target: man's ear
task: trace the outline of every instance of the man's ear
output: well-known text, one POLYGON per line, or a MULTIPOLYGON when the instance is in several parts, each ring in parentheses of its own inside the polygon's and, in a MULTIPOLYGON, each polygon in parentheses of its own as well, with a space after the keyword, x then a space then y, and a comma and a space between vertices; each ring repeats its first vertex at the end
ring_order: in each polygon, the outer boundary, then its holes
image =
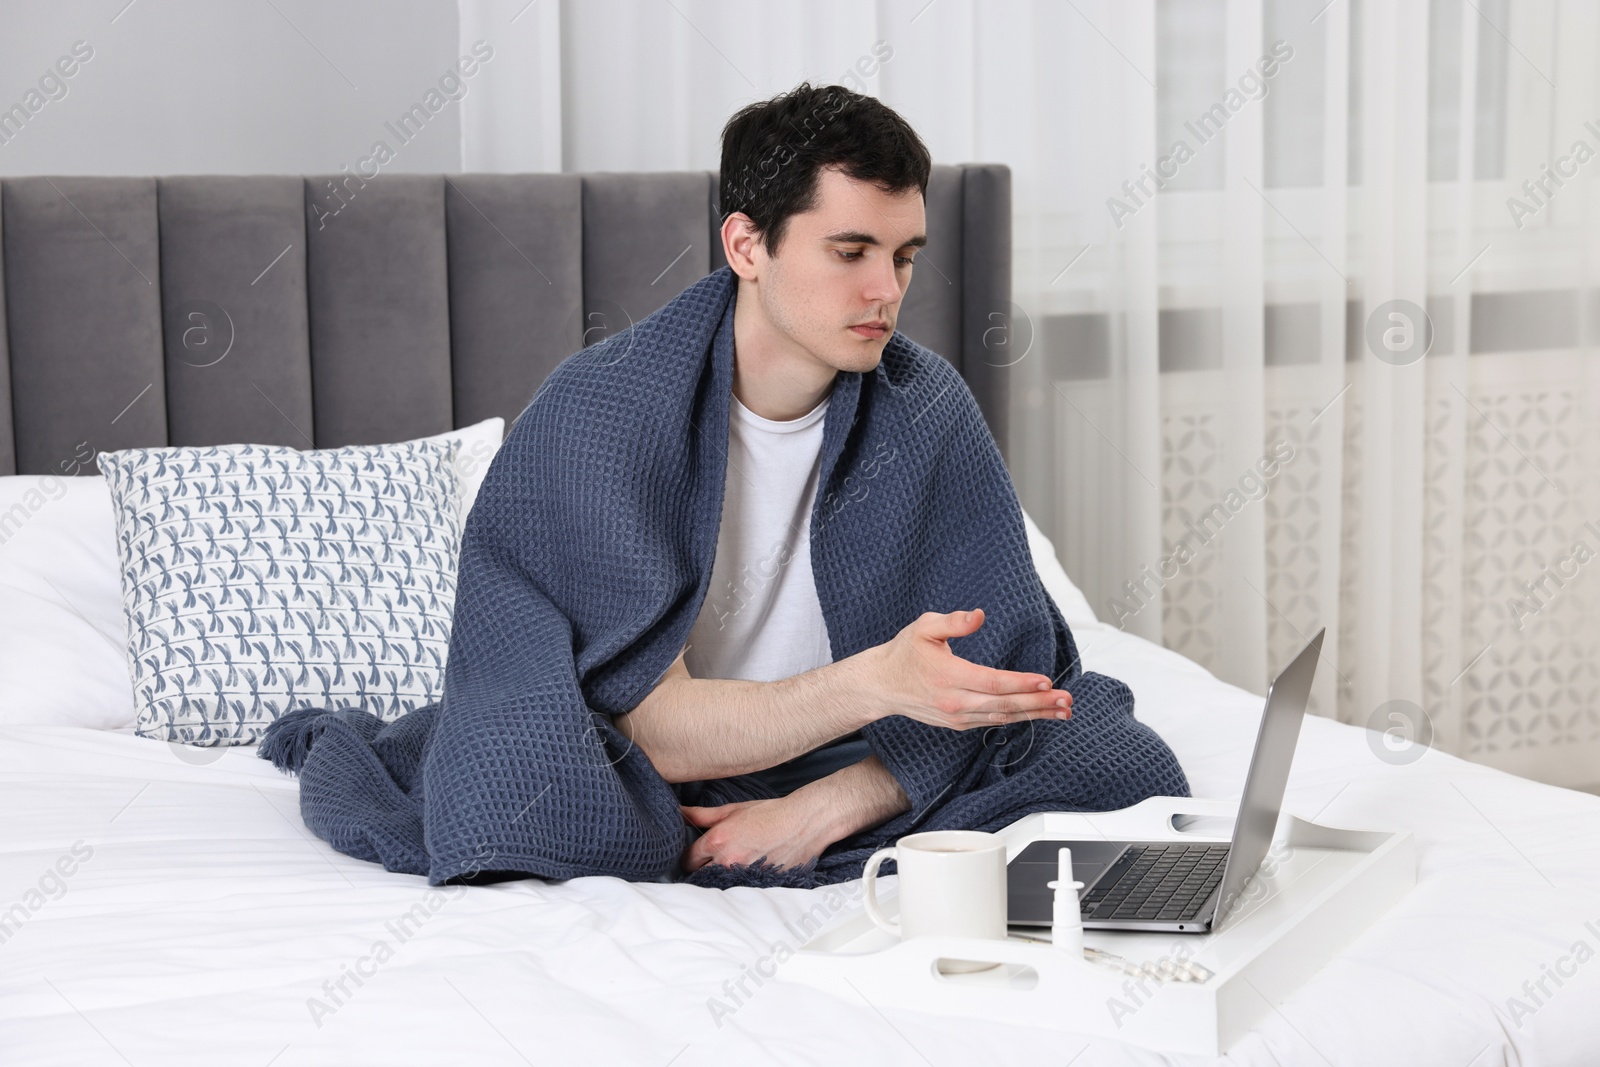
POLYGON ((733 212, 724 220, 721 231, 725 256, 732 270, 741 278, 748 280, 756 280, 761 258, 764 258, 764 247, 761 236, 752 219, 742 212, 733 212))

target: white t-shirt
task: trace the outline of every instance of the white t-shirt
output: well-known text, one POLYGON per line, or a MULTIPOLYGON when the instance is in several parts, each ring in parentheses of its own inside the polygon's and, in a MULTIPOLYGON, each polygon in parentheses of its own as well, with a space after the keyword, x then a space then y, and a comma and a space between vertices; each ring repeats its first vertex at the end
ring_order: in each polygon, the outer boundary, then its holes
POLYGON ((827 397, 807 414, 790 421, 774 421, 758 416, 733 396, 730 407, 725 497, 710 587, 688 641, 686 664, 692 677, 776 681, 832 662, 826 627, 816 593, 810 557, 809 524, 818 478, 827 397))
MULTIPOLYGON (((797 420, 775 421, 758 416, 733 396, 730 409, 725 497, 710 586, 689 638, 684 660, 692 677, 776 681, 833 662, 828 633, 817 596, 810 554, 809 526, 820 470, 820 455, 828 398, 797 420)), ((758 774, 780 795, 868 756, 871 748, 858 732, 758 774)))

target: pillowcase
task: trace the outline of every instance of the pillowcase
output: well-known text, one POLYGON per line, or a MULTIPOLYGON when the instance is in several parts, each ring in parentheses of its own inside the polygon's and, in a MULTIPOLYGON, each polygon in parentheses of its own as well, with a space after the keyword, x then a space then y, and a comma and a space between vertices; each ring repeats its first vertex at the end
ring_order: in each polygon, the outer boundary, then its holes
POLYGON ((126 652, 127 634, 120 592, 114 521, 108 489, 103 477, 0 476, 0 725, 59 725, 106 729, 131 728, 136 714, 126 652))
POLYGON ((279 715, 301 707, 362 707, 386 722, 438 698, 442 686, 455 588, 461 526, 459 487, 453 463, 460 442, 416 442, 307 451, 278 446, 133 449, 97 454, 113 503, 139 735, 203 746, 253 743, 279 715))
MULTIPOLYGON (((61 725, 133 732, 137 717, 127 645, 128 633, 120 583, 115 520, 106 478, 97 475, 77 477, 0 476, 0 725, 61 725)), ((454 463, 461 493, 458 513, 463 521, 504 435, 504 420, 498 417, 422 440, 460 443, 454 463)))
POLYGON ((1069 627, 1076 628, 1098 625, 1098 620, 1085 596, 1069 578, 1057 556, 1052 543, 1024 510, 1023 515, 1031 554, 1042 582, 1056 603, 1069 627))

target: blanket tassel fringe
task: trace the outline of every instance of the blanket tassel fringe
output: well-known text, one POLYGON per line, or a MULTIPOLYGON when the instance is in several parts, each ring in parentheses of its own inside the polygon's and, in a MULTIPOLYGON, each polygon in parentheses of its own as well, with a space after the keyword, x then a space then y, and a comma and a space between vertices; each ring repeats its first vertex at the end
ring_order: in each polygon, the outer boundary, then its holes
POLYGON ((312 745, 325 727, 332 713, 322 708, 300 708, 279 717, 267 730, 260 741, 258 756, 268 759, 281 771, 297 775, 309 754, 312 745))

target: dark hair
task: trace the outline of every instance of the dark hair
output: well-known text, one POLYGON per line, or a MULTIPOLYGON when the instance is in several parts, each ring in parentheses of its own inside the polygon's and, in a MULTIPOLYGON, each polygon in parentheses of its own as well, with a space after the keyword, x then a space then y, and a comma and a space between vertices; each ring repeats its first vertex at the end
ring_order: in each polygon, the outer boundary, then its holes
POLYGON ((740 211, 751 218, 769 254, 776 255, 789 217, 815 208, 818 173, 824 166, 838 166, 851 180, 871 182, 892 195, 915 189, 925 196, 932 164, 930 153, 915 131, 899 114, 876 99, 834 84, 817 88, 804 81, 792 91, 745 107, 730 118, 723 129, 720 180, 721 219, 740 211))

